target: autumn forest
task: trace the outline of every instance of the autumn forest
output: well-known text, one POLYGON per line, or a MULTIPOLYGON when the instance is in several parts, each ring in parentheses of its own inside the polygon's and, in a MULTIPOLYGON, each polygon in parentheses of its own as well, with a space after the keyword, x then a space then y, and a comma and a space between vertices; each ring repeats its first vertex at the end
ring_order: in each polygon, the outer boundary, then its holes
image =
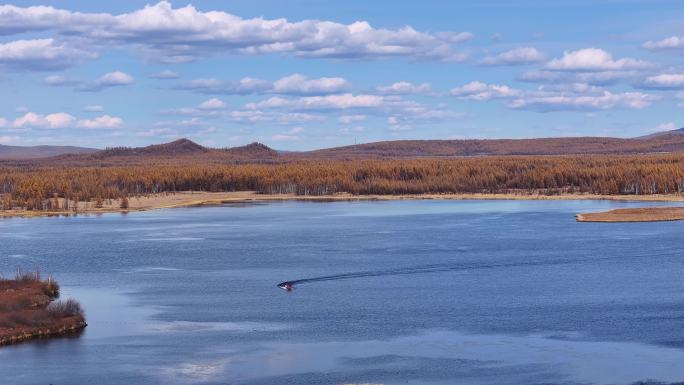
POLYGON ((175 161, 170 158, 151 160, 145 164, 100 166, 74 165, 51 165, 47 163, 0 163, 0 209, 55 210, 70 210, 69 202, 92 202, 96 206, 104 200, 120 199, 125 206, 128 197, 178 191, 251 191, 270 194, 325 195, 345 192, 357 195, 377 194, 518 193, 532 192, 552 195, 572 193, 613 194, 674 194, 684 192, 684 154, 654 154, 648 155, 523 156, 402 159, 386 160, 313 160, 267 163, 241 163, 223 164, 212 162, 175 161))

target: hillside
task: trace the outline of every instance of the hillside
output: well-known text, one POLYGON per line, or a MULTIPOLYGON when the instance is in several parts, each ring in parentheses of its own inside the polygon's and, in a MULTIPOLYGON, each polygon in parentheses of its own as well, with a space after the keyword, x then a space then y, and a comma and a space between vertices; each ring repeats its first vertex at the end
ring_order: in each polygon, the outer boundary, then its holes
POLYGON ((412 140, 390 141, 372 143, 318 150, 305 153, 299 153, 298 156, 318 157, 334 159, 375 158, 435 157, 466 156, 521 155, 558 155, 581 154, 627 154, 673 152, 684 151, 684 132, 676 131, 655 136, 629 139, 604 137, 585 137, 518 139, 468 140, 412 140))
POLYGON ((407 140, 387 141, 299 152, 280 152, 260 143, 255 142, 244 146, 221 149, 204 147, 188 139, 179 139, 172 142, 141 147, 118 147, 98 150, 75 147, 56 147, 52 146, 24 147, 0 146, 0 159, 25 160, 35 158, 40 159, 50 157, 51 162, 59 161, 71 164, 83 162, 95 162, 99 164, 140 163, 156 159, 186 162, 235 163, 264 163, 322 159, 337 160, 414 158, 429 157, 461 157, 517 155, 561 155, 592 154, 597 155, 684 152, 684 131, 680 129, 636 138, 588 137, 578 137, 515 139, 430 140, 407 140))
POLYGON ((93 153, 99 150, 92 148, 79 147, 71 146, 52 146, 48 145, 34 146, 18 146, 0 145, 0 159, 20 159, 43 158, 56 156, 66 154, 84 154, 93 153))

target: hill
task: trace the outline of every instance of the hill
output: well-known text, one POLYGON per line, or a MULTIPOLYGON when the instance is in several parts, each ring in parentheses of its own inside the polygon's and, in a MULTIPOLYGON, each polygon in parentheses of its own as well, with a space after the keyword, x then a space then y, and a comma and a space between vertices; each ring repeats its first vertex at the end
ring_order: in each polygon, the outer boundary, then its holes
POLYGON ((0 159, 13 159, 17 160, 26 159, 51 157, 66 154, 87 154, 97 152, 99 149, 70 146, 52 146, 48 145, 34 146, 18 146, 0 145, 0 159))
POLYGON ((391 159, 433 157, 462 157, 518 155, 530 156, 541 155, 585 155, 634 154, 684 152, 684 128, 635 138, 593 137, 574 137, 519 139, 422 140, 408 140, 386 141, 308 151, 280 152, 260 143, 255 142, 244 146, 220 149, 204 147, 188 139, 180 139, 167 143, 138 147, 118 147, 98 150, 75 147, 56 147, 52 146, 24 147, 0 146, 0 159, 26 160, 32 158, 42 159, 53 156, 50 160, 76 164, 83 162, 98 162, 92 165, 131 163, 144 163, 156 159, 168 161, 223 163, 264 163, 311 160, 391 159), (4 147, 14 150, 5 150, 5 154, 14 154, 2 156, 4 147))

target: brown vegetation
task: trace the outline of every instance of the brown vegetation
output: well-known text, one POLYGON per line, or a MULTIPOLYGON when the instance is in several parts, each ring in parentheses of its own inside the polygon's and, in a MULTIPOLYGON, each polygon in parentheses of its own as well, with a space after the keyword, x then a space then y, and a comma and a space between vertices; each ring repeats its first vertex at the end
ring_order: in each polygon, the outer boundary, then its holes
POLYGON ((264 164, 223 164, 204 161, 200 158, 171 160, 167 158, 145 157, 145 164, 129 165, 111 165, 96 167, 81 163, 68 166, 37 164, 0 164, 0 209, 69 212, 80 210, 79 202, 89 202, 87 207, 94 207, 106 201, 123 199, 120 206, 125 209, 131 198, 167 192, 188 191, 218 192, 253 191, 263 194, 292 194, 302 196, 324 196, 341 193, 356 195, 453 194, 501 194, 525 192, 552 196, 566 194, 630 195, 677 194, 684 192, 684 154, 654 154, 650 155, 622 155, 507 157, 484 157, 437 159, 416 159, 337 161, 300 161, 264 164))
POLYGON ((0 345, 10 344, 30 339, 64 334, 81 329, 86 326, 83 311, 78 303, 74 300, 56 301, 59 295, 59 285, 50 277, 43 281, 39 272, 28 272, 18 271, 14 279, 0 279, 0 345))
POLYGON ((586 213, 577 214, 576 219, 580 222, 643 222, 666 221, 684 220, 684 207, 650 207, 646 208, 632 208, 616 209, 604 212, 586 213))

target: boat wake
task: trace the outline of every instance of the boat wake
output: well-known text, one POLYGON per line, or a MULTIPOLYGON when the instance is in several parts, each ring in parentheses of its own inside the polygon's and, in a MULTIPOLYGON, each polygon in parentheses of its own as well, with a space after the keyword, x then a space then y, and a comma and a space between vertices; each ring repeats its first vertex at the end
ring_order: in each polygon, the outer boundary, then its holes
POLYGON ((461 263, 433 264, 382 270, 355 272, 323 276, 286 281, 279 283, 278 287, 287 291, 290 291, 299 285, 318 282, 333 281, 362 278, 392 276, 422 274, 459 271, 465 271, 485 269, 491 269, 532 266, 569 264, 579 262, 581 260, 571 260, 553 261, 545 260, 543 261, 534 261, 499 263, 461 263))

